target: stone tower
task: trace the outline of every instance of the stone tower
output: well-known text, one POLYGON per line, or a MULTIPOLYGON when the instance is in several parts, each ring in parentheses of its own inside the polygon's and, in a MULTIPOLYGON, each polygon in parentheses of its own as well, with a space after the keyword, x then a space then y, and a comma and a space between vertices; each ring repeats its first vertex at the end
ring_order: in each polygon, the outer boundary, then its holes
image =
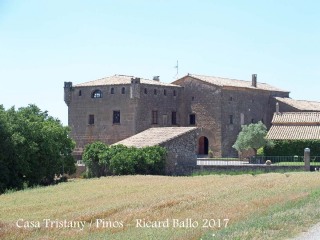
POLYGON ((69 106, 70 103, 72 98, 72 82, 64 82, 64 100, 67 106, 69 106))

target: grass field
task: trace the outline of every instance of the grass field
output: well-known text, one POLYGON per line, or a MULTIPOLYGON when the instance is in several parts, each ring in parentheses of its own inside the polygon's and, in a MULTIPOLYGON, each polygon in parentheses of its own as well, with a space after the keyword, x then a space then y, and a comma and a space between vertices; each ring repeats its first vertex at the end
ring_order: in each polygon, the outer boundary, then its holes
POLYGON ((146 176, 132 176, 110 177, 87 180, 78 180, 53 186, 28 190, 0 195, 0 239, 179 239, 285 239, 305 230, 312 224, 320 221, 320 173, 316 172, 302 173, 272 173, 255 175, 239 175, 235 176, 219 175, 184 177, 146 176), (76 226, 70 225, 72 220, 76 226))

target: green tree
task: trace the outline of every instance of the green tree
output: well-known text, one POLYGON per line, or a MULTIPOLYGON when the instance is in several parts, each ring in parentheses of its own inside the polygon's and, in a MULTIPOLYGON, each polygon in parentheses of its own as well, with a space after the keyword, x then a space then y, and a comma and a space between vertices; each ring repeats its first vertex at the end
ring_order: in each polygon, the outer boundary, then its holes
POLYGON ((242 131, 240 132, 234 145, 233 146, 237 151, 241 152, 245 150, 252 149, 254 150, 256 156, 257 150, 258 149, 268 145, 272 145, 272 142, 266 139, 267 131, 267 129, 265 125, 260 121, 258 123, 254 124, 246 125, 242 127, 242 131))
POLYGON ((71 173, 75 172, 75 167, 74 160, 71 154, 75 144, 68 136, 70 131, 68 127, 64 127, 59 120, 49 116, 46 111, 41 111, 36 105, 29 105, 28 107, 24 107, 17 110, 13 107, 6 111, 2 107, 0 110, 0 130, 1 133, 0 164, 5 167, 0 171, 5 173, 6 188, 13 188, 20 189, 25 181, 29 186, 36 185, 47 185, 53 183, 54 175, 64 173, 71 173))
POLYGON ((15 173, 17 165, 13 158, 13 148, 11 138, 12 133, 9 124, 7 114, 5 110, 1 104, 0 107, 0 193, 4 192, 8 187, 9 186, 13 186, 11 187, 18 188, 19 186, 23 186, 21 181, 20 183, 18 178, 16 182, 11 176, 12 172, 15 173))

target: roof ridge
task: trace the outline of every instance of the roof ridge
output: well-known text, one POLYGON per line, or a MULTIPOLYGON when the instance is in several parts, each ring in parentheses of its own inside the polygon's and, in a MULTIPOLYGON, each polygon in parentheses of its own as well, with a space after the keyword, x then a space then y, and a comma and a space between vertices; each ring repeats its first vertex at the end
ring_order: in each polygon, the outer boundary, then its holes
POLYGON ((311 100, 295 99, 294 99, 290 97, 274 97, 278 100, 291 100, 297 102, 302 102, 315 103, 320 104, 320 101, 311 100))
MULTIPOLYGON (((251 83, 251 80, 245 80, 233 78, 225 77, 212 76, 208 75, 196 74, 188 73, 187 77, 188 76, 198 76, 209 77, 214 78, 225 79, 230 80, 241 81, 251 83)), ((271 86, 270 84, 263 82, 258 81, 257 84, 266 84, 271 86)))

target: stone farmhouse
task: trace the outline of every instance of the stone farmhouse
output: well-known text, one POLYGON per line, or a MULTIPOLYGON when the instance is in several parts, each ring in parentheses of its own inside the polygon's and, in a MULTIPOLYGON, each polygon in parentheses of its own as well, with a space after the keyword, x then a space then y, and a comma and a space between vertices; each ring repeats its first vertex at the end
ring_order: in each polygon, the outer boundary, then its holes
MULTIPOLYGON (((234 157, 239 154, 232 148, 242 125, 262 121, 270 129, 277 102, 282 110, 287 112, 320 111, 320 103, 292 100, 289 96, 289 92, 257 81, 257 75, 253 74, 250 81, 199 75, 189 74, 171 83, 160 82, 159 77, 155 77, 151 80, 125 75, 116 75, 75 85, 70 82, 64 82, 64 100, 68 107, 68 123, 71 129, 71 136, 76 142, 75 156, 80 160, 84 145, 99 140, 111 145, 151 128, 160 128, 171 127, 173 132, 178 132, 173 138, 183 137, 176 127, 197 127, 197 134, 192 151, 198 155, 207 155, 210 149, 215 157, 234 157)), ((152 130, 142 135, 145 142, 153 142, 155 138, 160 137, 160 132, 156 136, 152 130)), ((182 141, 174 140, 183 145, 182 141)))

